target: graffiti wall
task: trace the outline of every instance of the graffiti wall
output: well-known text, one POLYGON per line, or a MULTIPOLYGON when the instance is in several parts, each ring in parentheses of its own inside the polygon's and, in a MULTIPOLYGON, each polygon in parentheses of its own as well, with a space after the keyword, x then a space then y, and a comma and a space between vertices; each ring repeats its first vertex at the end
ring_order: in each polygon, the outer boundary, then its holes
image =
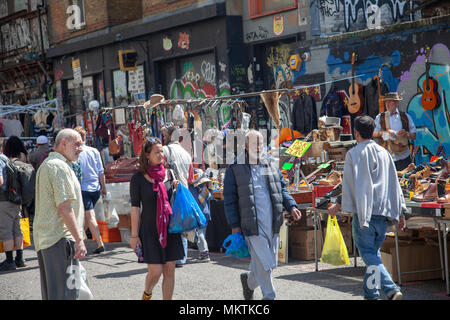
MULTIPOLYGON (((322 107, 324 96, 336 91, 341 96, 345 111, 349 106, 348 101, 352 79, 360 86, 368 99, 371 88, 382 87, 381 92, 396 91, 402 95, 403 99, 400 103, 399 110, 408 112, 416 125, 418 133, 413 145, 419 147, 415 162, 420 163, 427 161, 442 147, 445 155, 450 155, 450 48, 449 40, 450 35, 446 23, 409 30, 404 30, 397 33, 378 35, 364 39, 355 39, 306 48, 297 48, 297 50, 310 50, 310 61, 303 61, 301 69, 292 73, 293 88, 298 88, 309 85, 309 94, 318 88, 318 94, 312 95, 316 101, 318 115, 322 107), (423 105, 423 93, 429 94, 430 89, 424 86, 424 82, 427 78, 427 70, 429 76, 436 80, 435 99, 439 101, 433 109, 427 110, 423 105), (352 65, 352 56, 355 52, 357 59, 352 65), (381 80, 379 85, 377 79, 377 75, 381 75, 381 80)), ((371 102, 376 104, 377 96, 373 96, 361 110, 365 114, 370 114, 369 106, 371 102)), ((278 84, 274 79, 273 85, 278 84)))
POLYGON ((318 16, 318 20, 313 19, 314 23, 320 23, 319 29, 321 34, 328 34, 353 31, 365 29, 373 29, 401 21, 407 21, 416 20, 421 18, 420 10, 410 14, 408 12, 409 7, 416 8, 421 3, 417 1, 401 0, 310 0, 311 12, 318 16))

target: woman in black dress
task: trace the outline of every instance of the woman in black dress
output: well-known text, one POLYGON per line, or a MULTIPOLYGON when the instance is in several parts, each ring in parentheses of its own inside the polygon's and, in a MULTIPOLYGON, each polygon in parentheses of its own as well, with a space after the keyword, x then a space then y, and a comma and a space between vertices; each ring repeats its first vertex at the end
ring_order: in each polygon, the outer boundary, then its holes
POLYGON ((174 181, 169 170, 165 169, 163 164, 164 156, 161 142, 155 138, 149 138, 144 142, 138 162, 139 166, 139 171, 133 175, 130 183, 132 236, 130 240, 130 244, 135 253, 138 246, 142 247, 143 262, 148 264, 148 272, 145 283, 145 290, 141 300, 150 300, 152 296, 152 290, 163 274, 162 291, 164 300, 172 300, 175 281, 175 268, 176 260, 182 259, 184 255, 180 234, 168 234, 167 231, 171 210, 169 202, 174 188, 178 186, 178 181, 174 181))

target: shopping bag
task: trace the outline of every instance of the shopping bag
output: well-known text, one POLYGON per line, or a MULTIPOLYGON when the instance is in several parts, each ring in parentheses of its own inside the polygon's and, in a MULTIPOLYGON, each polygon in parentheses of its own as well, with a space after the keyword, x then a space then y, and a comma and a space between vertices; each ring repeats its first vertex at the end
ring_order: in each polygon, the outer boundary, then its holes
POLYGON ((207 223, 205 216, 190 192, 182 183, 178 183, 178 188, 173 196, 172 209, 172 214, 170 217, 168 232, 172 234, 183 233, 191 231, 197 228, 200 229, 205 227, 207 223))
POLYGON ((106 196, 103 198, 103 202, 105 219, 106 224, 109 229, 116 228, 120 220, 117 212, 114 206, 111 201, 111 194, 108 192, 106 196))
POLYGON ((226 249, 225 254, 226 255, 238 258, 245 258, 250 257, 250 255, 247 244, 245 241, 244 237, 239 233, 233 233, 226 238, 223 243, 222 246, 226 249))
MULTIPOLYGON (((30 231, 29 222, 29 218, 24 218, 20 219, 20 226, 23 236, 23 248, 25 248, 31 245, 30 231)), ((0 253, 4 252, 4 249, 3 244, 4 243, 0 242, 0 253)), ((16 247, 14 247, 13 250, 16 250, 16 247)))
POLYGON ((336 266, 345 265, 349 265, 349 258, 348 253, 345 242, 337 222, 336 216, 331 217, 331 215, 328 215, 327 230, 321 258, 320 262, 330 264, 336 266))

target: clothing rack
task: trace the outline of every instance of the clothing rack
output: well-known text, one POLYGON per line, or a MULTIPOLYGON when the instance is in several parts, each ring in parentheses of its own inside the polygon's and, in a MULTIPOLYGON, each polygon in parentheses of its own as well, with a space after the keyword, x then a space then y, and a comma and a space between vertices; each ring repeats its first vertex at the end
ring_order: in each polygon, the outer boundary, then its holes
POLYGON ((54 111, 59 112, 58 105, 59 107, 58 100, 59 99, 54 99, 52 100, 43 102, 38 104, 28 105, 0 105, 0 118, 10 114, 26 113, 30 113, 35 114, 37 111, 42 110, 54 111), (56 103, 56 107, 48 107, 47 105, 53 104, 51 103, 56 103))

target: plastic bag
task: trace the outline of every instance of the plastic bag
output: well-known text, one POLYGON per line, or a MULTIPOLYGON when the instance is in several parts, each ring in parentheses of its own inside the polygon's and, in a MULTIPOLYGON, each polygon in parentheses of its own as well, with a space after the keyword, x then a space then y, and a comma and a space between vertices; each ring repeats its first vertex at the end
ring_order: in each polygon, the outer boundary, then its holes
POLYGON ((320 262, 330 264, 336 266, 345 265, 349 265, 349 258, 348 253, 345 242, 337 222, 336 216, 331 217, 331 215, 328 215, 327 230, 323 249, 320 262))
POLYGON ((250 255, 247 244, 245 241, 244 237, 239 233, 234 233, 230 235, 224 240, 222 246, 226 249, 225 253, 226 255, 238 258, 245 258, 250 257, 250 255))
POLYGON ((200 229, 205 227, 207 223, 206 219, 203 213, 197 203, 188 189, 180 182, 176 191, 173 196, 174 198, 172 206, 172 215, 170 215, 170 220, 169 224, 168 233, 172 234, 183 233, 191 231, 197 228, 200 229))
MULTIPOLYGON (((20 228, 22 232, 23 236, 23 248, 25 248, 31 245, 30 230, 29 222, 29 218, 21 218, 20 221, 20 228)), ((4 252, 3 242, 0 241, 0 253, 4 252)), ((16 250, 16 247, 14 246, 13 250, 16 250)))
POLYGON ((78 274, 80 286, 79 293, 77 300, 94 300, 93 294, 89 288, 89 287, 86 270, 85 269, 81 264, 80 261, 78 266, 79 270, 78 274))
POLYGON ((114 206, 111 202, 111 194, 108 192, 106 196, 103 199, 104 212, 105 216, 105 221, 109 229, 116 228, 119 222, 119 219, 118 214, 114 206))

